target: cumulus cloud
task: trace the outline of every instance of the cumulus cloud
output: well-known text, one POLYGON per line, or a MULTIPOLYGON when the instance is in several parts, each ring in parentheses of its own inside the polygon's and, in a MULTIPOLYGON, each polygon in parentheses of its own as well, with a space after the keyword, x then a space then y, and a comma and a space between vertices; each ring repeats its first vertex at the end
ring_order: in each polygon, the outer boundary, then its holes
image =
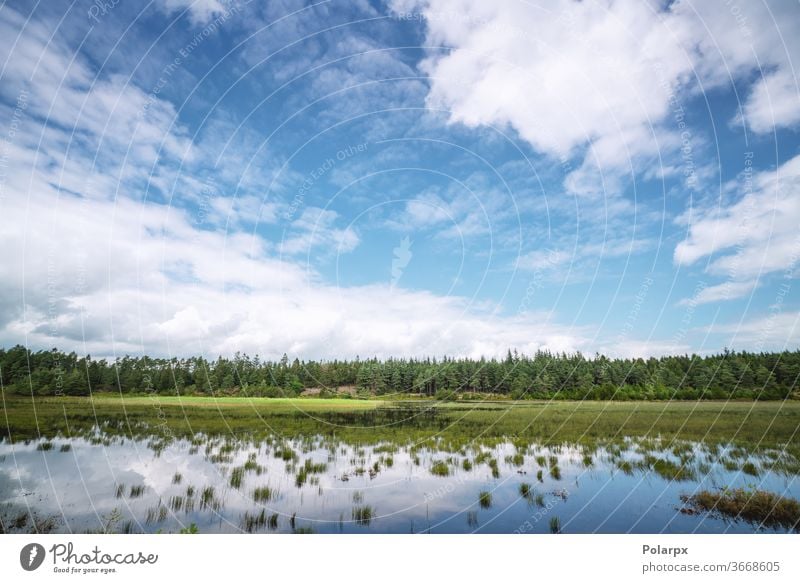
POLYGON ((51 197, 32 195, 26 199, 13 199, 3 208, 6 219, 0 227, 0 244, 9 259, 0 264, 0 296, 17 299, 4 312, 0 340, 5 345, 25 337, 34 347, 56 346, 99 354, 138 352, 171 354, 251 352, 277 358, 284 352, 305 357, 372 355, 383 356, 446 354, 476 356, 502 355, 509 346, 528 351, 543 349, 574 351, 586 347, 588 331, 548 322, 548 314, 501 317, 462 297, 406 291, 386 285, 339 287, 328 285, 304 266, 272 258, 257 237, 196 229, 186 212, 153 203, 91 201, 66 194, 54 208, 51 197))
POLYGON ((180 11, 187 10, 191 21, 195 24, 205 23, 214 17, 224 13, 228 10, 228 5, 234 5, 232 1, 210 0, 157 0, 157 4, 166 14, 171 14, 180 11))
MULTIPOLYGON (((784 270, 791 276, 800 255, 800 233, 797 228, 800 215, 800 155, 774 170, 756 173, 746 183, 732 185, 735 195, 733 199, 710 209, 695 209, 685 217, 688 222, 688 236, 675 247, 674 260, 678 265, 691 265, 707 257, 707 271, 714 275, 724 275, 734 281, 733 290, 745 291, 747 282, 761 275, 784 270)), ((708 289, 708 294, 718 295, 716 290, 708 289)))
POLYGON ((757 287, 758 280, 748 280, 746 281, 726 281, 725 283, 706 287, 700 290, 694 297, 682 299, 678 304, 688 306, 717 302, 725 300, 731 300, 747 296, 757 287))
POLYGON ((757 133, 764 133, 769 132, 776 128, 786 128, 795 126, 800 120, 800 90, 798 86, 798 81, 790 71, 782 69, 769 74, 758 81, 744 107, 744 116, 750 128, 757 133))
POLYGON ((700 92, 760 72, 764 75, 749 95, 745 110, 749 125, 761 132, 774 126, 787 127, 797 122, 797 86, 792 73, 792 60, 800 57, 800 30, 794 1, 774 3, 672 2, 625 0, 558 1, 542 5, 512 0, 487 3, 476 0, 397 0, 391 5, 400 14, 419 11, 425 18, 428 45, 448 48, 432 51, 420 66, 432 79, 427 105, 449 110, 449 120, 470 126, 509 125, 538 150, 559 157, 580 157, 580 165, 566 178, 566 188, 577 194, 613 193, 619 187, 621 178, 644 165, 665 164, 679 150, 682 128, 673 114, 685 101, 700 92))

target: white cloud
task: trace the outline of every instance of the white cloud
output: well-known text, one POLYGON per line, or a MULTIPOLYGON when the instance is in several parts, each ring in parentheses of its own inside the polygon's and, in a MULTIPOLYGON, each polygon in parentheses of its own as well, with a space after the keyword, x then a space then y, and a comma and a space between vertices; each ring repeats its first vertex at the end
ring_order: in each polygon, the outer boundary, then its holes
POLYGON ((279 249, 281 253, 291 255, 304 253, 310 254, 312 250, 319 248, 327 250, 327 256, 350 252, 358 246, 360 239, 354 228, 349 225, 344 228, 338 228, 334 226, 339 216, 335 211, 313 207, 307 207, 293 223, 281 243, 279 249))
POLYGON ((794 127, 800 120, 800 91, 797 78, 788 70, 780 69, 760 79, 756 84, 744 107, 744 116, 750 128, 757 133, 765 133, 777 128, 794 127))
POLYGON ((170 14, 187 9, 190 19, 193 24, 199 24, 207 22, 212 18, 226 12, 226 6, 231 3, 218 0, 157 0, 157 3, 164 12, 170 14))
POLYGON ((757 351, 781 351, 796 345, 800 342, 800 312, 782 311, 775 305, 768 314, 750 318, 735 324, 714 325, 704 329, 708 334, 722 335, 725 339, 722 344, 731 348, 757 351))
POLYGON ((674 260, 679 265, 690 265, 708 256, 707 272, 716 275, 724 275, 737 282, 741 291, 744 282, 763 274, 786 270, 791 274, 800 256, 800 232, 797 227, 800 214, 800 154, 775 170, 756 173, 751 179, 752 189, 730 202, 711 209, 698 209, 690 215, 687 238, 676 246, 674 260))
POLYGON ((463 297, 405 291, 386 285, 339 287, 323 284, 316 274, 289 261, 272 260, 258 240, 246 235, 196 230, 188 213, 151 203, 90 201, 63 194, 55 206, 51 195, 32 194, 27 198, 13 198, 3 207, 6 219, 0 226, 0 244, 9 260, 0 264, 0 295, 5 301, 0 338, 2 345, 17 342, 23 337, 35 347, 57 346, 101 355, 116 352, 231 354, 238 350, 275 357, 285 352, 306 357, 428 355, 432 354, 501 355, 509 346, 531 352, 537 349, 576 350, 586 347, 587 330, 548 323, 547 313, 500 318, 463 297))
POLYGON ((705 287, 698 292, 693 298, 684 298, 678 304, 686 306, 713 303, 719 301, 736 299, 747 296, 757 287, 758 280, 748 280, 746 281, 727 281, 721 284, 705 287))
POLYGON ((432 50, 420 66, 432 79, 427 105, 449 110, 449 120, 469 126, 509 125, 539 151, 566 158, 581 155, 582 163, 566 180, 566 187, 576 194, 614 193, 625 175, 637 171, 644 163, 673 165, 680 147, 681 126, 671 113, 698 92, 750 76, 755 71, 772 70, 750 95, 746 108, 750 124, 763 132, 774 124, 787 127, 798 122, 797 92, 791 65, 800 55, 800 21, 796 16, 797 3, 790 1, 774 3, 674 2, 627 0, 557 1, 542 5, 510 0, 487 3, 479 0, 398 0, 391 5, 398 12, 419 11, 426 16, 427 45, 450 47, 450 51, 432 50), (773 98, 765 114, 764 103, 766 91, 773 98))

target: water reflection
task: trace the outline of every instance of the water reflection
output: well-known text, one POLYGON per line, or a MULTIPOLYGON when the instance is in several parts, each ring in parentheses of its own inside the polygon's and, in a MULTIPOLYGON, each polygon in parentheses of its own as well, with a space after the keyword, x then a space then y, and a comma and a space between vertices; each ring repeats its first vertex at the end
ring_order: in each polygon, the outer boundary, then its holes
POLYGON ((630 437, 606 443, 547 445, 502 438, 456 445, 433 436, 420 442, 360 444, 327 436, 238 438, 199 434, 190 439, 126 438, 96 430, 81 437, 32 440, 21 443, 0 442, 0 514, 5 531, 112 532, 178 532, 194 524, 200 532, 422 532, 445 533, 478 532, 588 533, 593 532, 754 532, 759 526, 685 508, 680 498, 704 490, 751 488, 799 498, 798 460, 780 448, 752 450, 739 446, 630 437))

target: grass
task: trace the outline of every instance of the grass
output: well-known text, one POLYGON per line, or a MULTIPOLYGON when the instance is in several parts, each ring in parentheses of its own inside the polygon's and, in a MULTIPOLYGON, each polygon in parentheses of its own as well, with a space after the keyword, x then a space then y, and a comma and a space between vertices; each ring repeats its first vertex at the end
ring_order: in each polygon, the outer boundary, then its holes
POLYGON ((740 519, 750 522, 772 527, 782 527, 789 530, 800 531, 800 502, 795 499, 786 497, 767 491, 738 488, 715 491, 702 491, 690 496, 685 495, 680 498, 692 509, 706 511, 727 518, 736 520, 740 519))
POLYGON ((495 478, 496 479, 500 477, 500 473, 497 460, 495 458, 491 458, 490 460, 489 458, 488 464, 491 469, 493 478, 495 478))
POLYGON ((215 509, 218 505, 215 496, 215 490, 213 486, 206 486, 202 491, 200 497, 200 505, 201 509, 208 508, 215 509))
POLYGON ((13 440, 52 438, 89 430, 99 417, 105 421, 104 431, 124 434, 148 429, 143 425, 163 425, 172 435, 192 437, 199 431, 209 434, 227 435, 232 427, 242 432, 265 433, 269 431, 287 436, 315 433, 335 434, 344 439, 351 437, 367 444, 438 435, 466 440, 477 434, 492 437, 514 434, 522 439, 538 439, 550 444, 571 441, 582 443, 617 435, 637 436, 660 435, 664 438, 733 440, 739 443, 758 443, 766 434, 773 443, 798 444, 794 429, 800 425, 800 402, 597 402, 591 401, 446 403, 368 400, 303 399, 251 399, 236 397, 119 396, 105 394, 92 397, 24 397, 3 395, 8 423, 3 433, 13 440), (398 423, 412 418, 414 423, 398 423))
POLYGON ((492 496, 491 492, 485 490, 480 492, 478 498, 479 504, 482 509, 489 509, 492 505, 492 496))
POLYGON ((551 533, 556 534, 561 533, 561 523, 559 517, 553 516, 550 520, 549 525, 551 533))
POLYGON ((442 461, 435 461, 432 465, 430 471, 433 475, 444 477, 449 476, 450 472, 448 464, 442 461))
POLYGON ((532 486, 528 483, 521 483, 519 486, 519 492, 522 497, 526 499, 530 499, 532 495, 533 489, 532 491, 532 486))
POLYGON ((668 460, 647 456, 644 461, 660 476, 666 480, 671 481, 683 481, 695 479, 694 473, 691 468, 686 465, 678 464, 668 460))
POLYGON ((243 481, 245 471, 243 467, 237 467, 232 469, 230 479, 230 483, 231 487, 237 489, 241 488, 243 481))
POLYGON ((352 518, 358 525, 363 526, 368 526, 373 518, 374 516, 374 511, 371 506, 365 505, 367 506, 357 506, 353 508, 352 513, 352 518))
POLYGON ((276 497, 277 493, 272 489, 266 486, 256 488, 253 492, 253 498, 255 502, 263 503, 272 500, 276 497))
POLYGON ((742 473, 752 476, 757 477, 759 476, 759 471, 757 466, 751 462, 747 462, 742 465, 742 473))
POLYGON ((241 522, 242 529, 249 533, 252 533, 265 527, 268 522, 268 518, 264 509, 262 509, 258 514, 252 514, 245 512, 241 522))

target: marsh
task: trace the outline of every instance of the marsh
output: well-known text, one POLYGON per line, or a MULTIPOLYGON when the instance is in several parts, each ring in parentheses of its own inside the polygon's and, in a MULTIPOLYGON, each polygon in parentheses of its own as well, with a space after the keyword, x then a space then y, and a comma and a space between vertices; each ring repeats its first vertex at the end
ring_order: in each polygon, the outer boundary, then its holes
POLYGON ((800 403, 460 403, 314 400, 181 399, 138 397, 66 398, 5 399, 3 417, 4 438, 0 444, 0 518, 4 532, 105 532, 488 533, 647 533, 792 532, 797 523, 728 513, 686 502, 704 492, 760 492, 789 502, 800 498, 800 461, 796 431, 800 423, 800 403))

